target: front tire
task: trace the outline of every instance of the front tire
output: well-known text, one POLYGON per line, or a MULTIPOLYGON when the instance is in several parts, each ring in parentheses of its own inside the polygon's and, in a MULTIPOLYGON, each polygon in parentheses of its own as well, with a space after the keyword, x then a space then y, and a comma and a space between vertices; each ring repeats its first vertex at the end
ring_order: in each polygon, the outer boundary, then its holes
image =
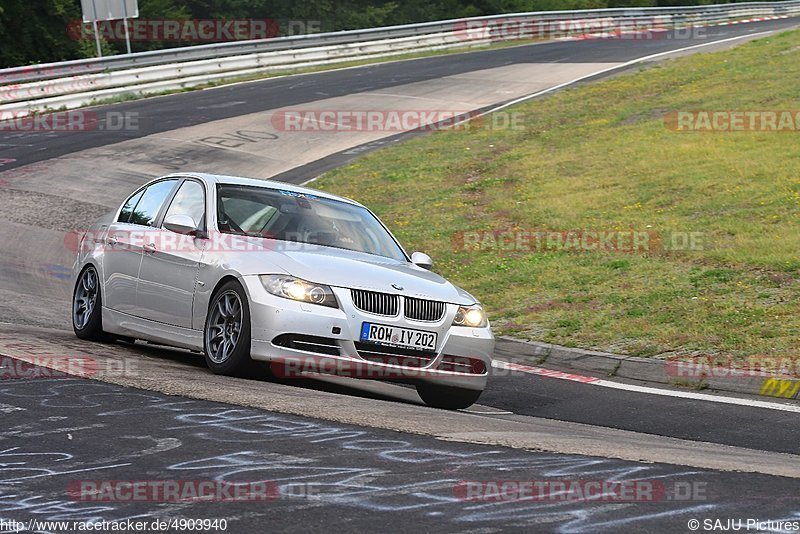
POLYGON ((85 268, 78 277, 73 293, 72 318, 74 332, 78 338, 93 341, 104 341, 106 337, 102 327, 102 299, 98 274, 95 268, 90 265, 85 268))
POLYGON ((251 329, 249 308, 246 295, 241 285, 235 281, 229 281, 217 290, 211 300, 204 330, 204 354, 207 365, 214 374, 243 377, 254 374, 255 364, 250 355, 250 335, 251 329))
POLYGON ((481 395, 483 391, 466 389, 448 386, 444 386, 426 383, 418 383, 416 387, 418 394, 425 404, 432 407, 450 410, 464 409, 469 407, 475 403, 481 395))

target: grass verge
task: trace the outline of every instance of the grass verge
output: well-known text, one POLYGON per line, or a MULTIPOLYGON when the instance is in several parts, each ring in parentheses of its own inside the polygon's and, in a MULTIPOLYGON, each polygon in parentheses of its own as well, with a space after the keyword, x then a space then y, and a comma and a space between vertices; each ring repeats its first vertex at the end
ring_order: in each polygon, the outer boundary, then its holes
POLYGON ((481 298, 498 334, 648 357, 671 352, 717 355, 795 355, 800 347, 799 279, 800 275, 800 132, 680 132, 667 128, 664 117, 671 112, 694 110, 799 110, 800 32, 787 32, 722 52, 690 56, 599 83, 575 88, 511 109, 523 119, 519 128, 492 128, 493 120, 468 128, 437 132, 372 154, 322 177, 314 186, 357 199, 377 211, 409 249, 426 251, 436 259, 436 270, 481 298), (499 250, 487 241, 465 250, 457 236, 462 232, 503 232, 636 231, 670 241, 670 236, 699 235, 694 251, 655 245, 632 253, 562 248, 499 250))

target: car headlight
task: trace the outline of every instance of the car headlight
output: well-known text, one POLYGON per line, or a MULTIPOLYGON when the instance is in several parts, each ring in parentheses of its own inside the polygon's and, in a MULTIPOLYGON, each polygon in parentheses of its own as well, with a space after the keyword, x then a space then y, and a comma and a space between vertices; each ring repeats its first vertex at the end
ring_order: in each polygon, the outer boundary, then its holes
POLYGON ((468 307, 460 306, 454 318, 453 325, 457 326, 478 327, 485 327, 488 323, 486 315, 481 306, 476 305, 468 307))
POLYGON ((298 301, 311 303, 336 308, 338 308, 338 302, 331 288, 326 285, 312 283, 298 278, 284 275, 261 275, 260 279, 265 289, 270 293, 277 296, 298 301))

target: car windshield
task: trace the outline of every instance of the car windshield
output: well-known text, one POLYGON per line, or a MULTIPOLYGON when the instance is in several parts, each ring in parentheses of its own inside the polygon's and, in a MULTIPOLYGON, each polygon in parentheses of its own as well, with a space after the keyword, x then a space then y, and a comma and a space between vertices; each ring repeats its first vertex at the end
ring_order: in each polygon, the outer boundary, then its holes
POLYGON ((217 185, 218 226, 221 232, 345 249, 401 260, 407 259, 401 248, 378 220, 365 208, 340 201, 328 199, 310 194, 252 186, 230 185, 217 185))

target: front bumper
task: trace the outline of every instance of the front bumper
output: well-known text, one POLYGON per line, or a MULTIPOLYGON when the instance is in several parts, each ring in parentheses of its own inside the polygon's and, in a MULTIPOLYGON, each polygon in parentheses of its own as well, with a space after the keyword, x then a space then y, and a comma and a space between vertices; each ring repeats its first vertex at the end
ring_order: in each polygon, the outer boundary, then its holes
POLYGON ((360 378, 412 382, 424 382, 479 391, 485 389, 494 349, 494 338, 489 327, 477 328, 450 326, 459 306, 448 304, 444 318, 434 324, 409 320, 402 317, 387 317, 370 314, 354 308, 348 289, 332 288, 340 304, 338 309, 298 302, 272 295, 265 290, 257 276, 246 276, 243 280, 250 304, 251 326, 251 356, 254 360, 272 362, 273 371, 288 377, 315 372, 360 378), (356 345, 364 321, 438 333, 437 346, 429 361, 412 366, 371 361, 362 356, 356 345), (326 338, 338 347, 338 354, 278 346, 274 341, 285 334, 326 338), (448 361, 473 361, 472 368, 460 366, 468 372, 448 370, 454 368, 448 361))

